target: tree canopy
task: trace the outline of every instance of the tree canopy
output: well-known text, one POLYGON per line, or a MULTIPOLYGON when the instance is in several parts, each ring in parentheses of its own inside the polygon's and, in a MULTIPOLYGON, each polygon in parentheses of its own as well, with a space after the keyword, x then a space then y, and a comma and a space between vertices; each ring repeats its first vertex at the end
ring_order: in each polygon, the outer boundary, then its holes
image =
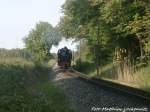
POLYGON ((31 30, 27 37, 26 36, 24 40, 26 48, 29 50, 32 55, 33 60, 36 62, 43 62, 48 60, 49 58, 50 60, 50 50, 52 46, 53 45, 57 45, 60 40, 61 40, 61 36, 60 33, 47 22, 39 22, 34 29, 31 30))
POLYGON ((135 60, 139 58, 140 56, 141 60, 143 60, 147 59, 148 53, 145 46, 149 46, 150 34, 150 1, 148 0, 66 0, 65 4, 62 6, 62 10, 64 14, 59 24, 59 28, 63 35, 67 37, 82 38, 86 38, 89 42, 92 47, 96 44, 100 45, 101 50, 97 52, 101 54, 108 52, 109 55, 112 55, 116 48, 125 49, 125 56, 126 56, 131 59, 135 60))

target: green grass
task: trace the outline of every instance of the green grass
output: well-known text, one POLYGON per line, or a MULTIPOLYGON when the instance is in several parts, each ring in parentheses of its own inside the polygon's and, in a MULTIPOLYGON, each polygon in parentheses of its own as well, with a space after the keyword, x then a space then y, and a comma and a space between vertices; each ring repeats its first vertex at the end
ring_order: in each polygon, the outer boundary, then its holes
POLYGON ((125 69, 124 74, 121 74, 120 70, 118 69, 116 68, 118 68, 117 64, 110 63, 106 65, 100 66, 99 69, 100 74, 97 77, 96 67, 97 66, 95 66, 91 64, 91 65, 87 63, 81 63, 82 66, 79 66, 77 70, 86 74, 90 77, 95 77, 100 78, 106 80, 112 81, 118 83, 120 83, 130 86, 142 89, 146 91, 149 91, 150 93, 150 64, 147 66, 137 70, 137 71, 132 74, 131 75, 127 66, 126 68, 125 66, 124 71, 125 69))
POLYGON ((55 59, 51 59, 48 63, 48 67, 52 68, 53 67, 55 66, 57 62, 56 61, 55 59))
POLYGON ((0 62, 0 112, 72 112, 72 111, 69 107, 66 100, 65 101, 65 97, 61 92, 61 91, 52 84, 49 82, 48 75, 49 69, 47 68, 36 68, 33 63, 24 59, 20 58, 8 58, 6 59, 1 59, 0 62))
POLYGON ((150 92, 150 65, 148 65, 148 66, 138 71, 135 75, 136 75, 136 79, 137 81, 136 82, 139 88, 143 88, 142 89, 150 92))

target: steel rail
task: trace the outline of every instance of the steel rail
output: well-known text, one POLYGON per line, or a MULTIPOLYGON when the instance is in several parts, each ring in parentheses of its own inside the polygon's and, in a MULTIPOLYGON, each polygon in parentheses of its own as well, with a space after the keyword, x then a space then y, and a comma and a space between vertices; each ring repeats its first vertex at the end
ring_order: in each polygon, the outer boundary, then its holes
POLYGON ((148 101, 149 105, 150 103, 150 92, 145 91, 140 89, 125 85, 118 83, 117 83, 110 81, 102 79, 88 77, 87 75, 77 71, 73 69, 69 69, 71 70, 67 70, 71 73, 75 73, 73 74, 76 75, 80 78, 84 80, 86 80, 94 84, 108 88, 112 89, 113 90, 119 91, 119 92, 133 96, 135 96, 137 98, 144 99, 142 100, 148 101))

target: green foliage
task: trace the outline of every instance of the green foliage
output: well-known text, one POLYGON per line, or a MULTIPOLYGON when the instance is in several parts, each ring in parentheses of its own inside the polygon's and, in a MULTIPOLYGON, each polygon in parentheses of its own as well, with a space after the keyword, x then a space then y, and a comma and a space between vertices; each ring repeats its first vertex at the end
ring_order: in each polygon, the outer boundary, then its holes
POLYGON ((83 61, 80 60, 82 59, 77 59, 76 61, 76 65, 75 65, 72 67, 79 71, 84 73, 88 73, 95 70, 95 64, 91 62, 83 61))
POLYGON ((67 104, 64 98, 64 95, 55 87, 49 82, 49 78, 48 73, 49 72, 48 68, 44 68, 36 69, 36 68, 33 63, 24 59, 18 58, 5 58, 5 60, 0 60, 0 106, 0 112, 71 112, 72 110, 68 108, 67 104))
MULTIPOLYGON (((92 48, 96 45, 100 46, 98 51, 99 51, 97 55, 108 54, 110 55, 104 56, 104 58, 107 58, 113 56, 116 47, 117 48, 126 49, 127 53, 127 57, 132 61, 136 61, 138 57, 139 58, 140 58, 142 64, 143 62, 143 57, 150 51, 146 51, 145 47, 146 47, 148 42, 150 38, 150 2, 147 0, 129 0, 131 1, 123 0, 71 0, 67 0, 63 6, 62 7, 63 13, 64 11, 64 16, 61 20, 59 26, 61 32, 63 32, 64 36, 68 37, 67 32, 69 32, 69 37, 80 38, 86 38, 89 42, 89 44, 92 48)), ((144 59, 145 61, 147 58, 144 59)))
POLYGON ((10 50, 1 48, 0 51, 0 57, 3 58, 7 58, 5 57, 10 58, 15 57, 28 59, 29 61, 31 58, 31 54, 25 49, 12 49, 10 50))
MULTIPOLYGON (((129 2, 121 0, 112 0, 112 3, 108 3, 107 2, 105 10, 103 11, 103 15, 104 19, 109 26, 110 26, 111 30, 113 33, 117 38, 113 38, 116 43, 117 46, 121 48, 125 48, 126 49, 128 54, 126 55, 130 55, 129 52, 131 52, 131 54, 134 60, 136 60, 139 56, 141 59, 142 60, 143 55, 147 55, 144 48, 146 45, 147 40, 149 40, 149 29, 147 29, 147 23, 149 23, 149 16, 147 15, 147 11, 148 13, 150 9, 148 8, 147 8, 149 1, 145 1, 139 0, 140 1, 133 0, 129 2), (107 6, 107 4, 109 4, 109 6, 107 6), (140 51, 139 53, 137 52, 140 51)), ((139 61, 142 62, 144 61, 139 61)), ((129 58, 131 58, 130 56, 129 58)))
POLYGON ((50 51, 49 51, 52 46, 53 45, 57 45, 61 38, 59 37, 61 37, 57 30, 50 25, 49 23, 45 22, 41 22, 36 25, 35 29, 32 29, 28 35, 24 40, 27 50, 31 53, 32 57, 32 58, 37 64, 49 60, 51 55, 50 56, 50 51))
MULTIPOLYGON (((65 35, 63 36, 69 37, 73 37, 79 39, 85 38, 88 41, 85 48, 81 47, 83 44, 80 47, 82 52, 81 57, 77 60, 76 64, 76 68, 81 71, 85 72, 89 70, 95 65, 99 63, 101 71, 101 78, 106 77, 112 79, 121 79, 121 81, 127 82, 131 84, 131 85, 136 83, 130 83, 136 81, 137 86, 139 84, 137 80, 139 78, 141 82, 148 82, 146 79, 147 77, 149 81, 149 75, 145 76, 146 72, 143 72, 143 74, 137 75, 135 74, 139 72, 139 70, 143 69, 147 71, 149 63, 150 57, 150 0, 66 0, 66 1, 62 8, 64 15, 58 27, 60 27, 60 31, 64 33, 65 32, 69 32, 69 36, 65 35), (89 57, 86 57, 87 54, 94 59, 89 61, 89 57), (107 66, 108 62, 111 63, 115 62, 115 65, 111 64, 107 66), (141 81, 140 75, 144 77, 143 81, 141 81), (90 49, 86 51, 86 47, 89 47, 90 49), (84 57, 84 61, 82 61, 82 57, 84 57), (115 73, 114 68, 117 69, 115 73), (90 63, 96 63, 93 65, 90 63), (62 30, 67 29, 68 30, 62 30)), ((95 72, 91 74, 96 73, 96 66, 95 68, 95 72)), ((146 83, 146 87, 149 88, 149 87, 146 83)), ((78 56, 78 50, 77 55, 78 56)))

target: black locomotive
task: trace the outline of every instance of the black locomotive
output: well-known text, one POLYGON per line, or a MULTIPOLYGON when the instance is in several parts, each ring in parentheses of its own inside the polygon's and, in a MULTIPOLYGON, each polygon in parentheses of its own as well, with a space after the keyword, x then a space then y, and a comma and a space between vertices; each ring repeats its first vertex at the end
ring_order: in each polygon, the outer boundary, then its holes
POLYGON ((59 67, 65 69, 63 68, 67 68, 71 66, 72 55, 72 51, 66 47, 59 49, 57 53, 57 58, 58 56, 57 62, 59 67))

